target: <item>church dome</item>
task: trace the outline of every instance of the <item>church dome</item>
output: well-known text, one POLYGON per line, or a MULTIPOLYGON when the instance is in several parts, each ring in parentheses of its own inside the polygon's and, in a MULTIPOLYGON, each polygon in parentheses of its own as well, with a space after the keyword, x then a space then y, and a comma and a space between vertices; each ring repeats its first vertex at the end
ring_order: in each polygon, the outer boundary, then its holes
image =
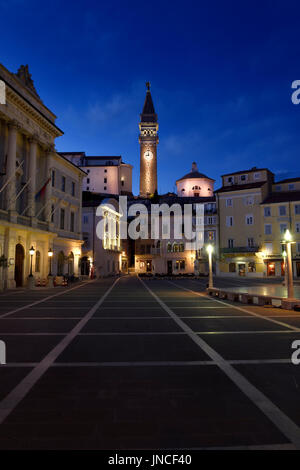
POLYGON ((213 196, 214 184, 214 179, 208 177, 204 174, 199 172, 197 166, 196 162, 193 162, 191 171, 176 181, 177 191, 178 196, 187 197, 208 197, 213 196))

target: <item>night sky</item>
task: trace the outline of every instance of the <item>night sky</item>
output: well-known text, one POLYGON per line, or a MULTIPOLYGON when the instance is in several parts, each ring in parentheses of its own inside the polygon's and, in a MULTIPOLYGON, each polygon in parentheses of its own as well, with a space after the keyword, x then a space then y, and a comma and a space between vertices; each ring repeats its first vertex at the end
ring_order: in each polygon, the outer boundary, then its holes
POLYGON ((196 161, 200 171, 216 179, 216 187, 220 186, 220 174, 254 167, 269 167, 279 179, 300 176, 300 105, 296 106, 291 103, 291 82, 300 78, 300 3, 296 1, 229 1, 101 1, 60 1, 0 0, 0 62, 11 71, 15 72, 20 64, 28 64, 37 90, 44 103, 58 116, 57 124, 66 134, 55 142, 58 151, 84 151, 89 155, 122 155, 124 161, 133 164, 133 192, 138 194, 139 166, 138 123, 145 96, 145 81, 151 81, 151 91, 159 122, 158 173, 158 192, 173 191, 175 180, 190 171, 192 161, 196 161))

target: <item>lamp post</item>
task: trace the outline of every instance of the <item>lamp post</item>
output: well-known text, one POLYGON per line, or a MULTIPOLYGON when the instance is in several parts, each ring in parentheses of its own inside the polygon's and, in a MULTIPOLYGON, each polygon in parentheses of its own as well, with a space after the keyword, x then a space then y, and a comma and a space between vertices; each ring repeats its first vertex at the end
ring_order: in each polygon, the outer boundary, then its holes
POLYGON ((32 245, 29 251, 30 257, 31 257, 30 260, 30 272, 29 277, 33 277, 32 270, 33 254, 34 256, 35 250, 33 246, 32 245))
POLYGON ((286 250, 283 250, 282 255, 284 262, 284 278, 283 285, 286 286, 288 285, 287 274, 287 254, 286 250))
POLYGON ((213 279, 212 264, 212 260, 213 246, 212 244, 208 244, 206 248, 207 254, 208 252, 209 270, 209 281, 208 286, 209 288, 213 288, 213 279))
POLYGON ((52 263, 53 251, 50 247, 48 251, 49 263, 49 272, 48 276, 52 276, 52 271, 51 273, 52 269, 51 271, 52 263))
POLYGON ((30 250, 29 248, 30 260, 30 273, 27 279, 27 285, 28 289, 34 289, 35 287, 35 280, 32 272, 33 256, 35 252, 35 250, 33 246, 31 246, 30 250))
POLYGON ((288 228, 285 232, 284 237, 284 241, 286 245, 287 259, 287 298, 289 299, 293 299, 294 297, 293 277, 292 266, 292 255, 291 248, 292 240, 292 236, 288 228))
POLYGON ((48 283, 48 287, 54 287, 52 272, 52 263, 53 251, 50 247, 48 251, 49 265, 48 283))

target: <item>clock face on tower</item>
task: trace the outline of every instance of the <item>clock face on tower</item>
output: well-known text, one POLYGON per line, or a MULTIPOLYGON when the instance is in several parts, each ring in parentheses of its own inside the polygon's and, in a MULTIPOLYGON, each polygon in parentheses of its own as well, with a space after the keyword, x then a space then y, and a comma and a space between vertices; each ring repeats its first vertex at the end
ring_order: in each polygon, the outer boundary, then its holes
POLYGON ((153 154, 150 150, 146 150, 144 154, 144 157, 146 161, 151 161, 153 158, 153 154))

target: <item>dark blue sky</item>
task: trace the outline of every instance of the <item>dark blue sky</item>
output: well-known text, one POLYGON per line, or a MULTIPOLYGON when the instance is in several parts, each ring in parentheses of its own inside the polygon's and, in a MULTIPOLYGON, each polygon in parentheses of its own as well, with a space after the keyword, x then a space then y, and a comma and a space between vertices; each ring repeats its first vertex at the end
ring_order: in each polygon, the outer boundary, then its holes
POLYGON ((138 122, 145 95, 145 81, 150 80, 153 99, 159 121, 160 143, 158 149, 158 177, 159 193, 174 189, 174 181, 190 170, 192 161, 197 161, 199 170, 216 179, 216 188, 220 185, 220 174, 256 166, 269 167, 280 178, 300 176, 300 107, 291 103, 291 82, 300 78, 299 1, 240 1, 176 1, 66 1, 0 0, 1 27, 0 32, 1 55, 0 60, 9 70, 16 71, 20 64, 28 64, 38 92, 46 105, 58 116, 57 124, 66 134, 55 142, 59 151, 85 151, 90 155, 122 155, 124 160, 134 165, 133 190, 138 194, 139 163, 138 122))

